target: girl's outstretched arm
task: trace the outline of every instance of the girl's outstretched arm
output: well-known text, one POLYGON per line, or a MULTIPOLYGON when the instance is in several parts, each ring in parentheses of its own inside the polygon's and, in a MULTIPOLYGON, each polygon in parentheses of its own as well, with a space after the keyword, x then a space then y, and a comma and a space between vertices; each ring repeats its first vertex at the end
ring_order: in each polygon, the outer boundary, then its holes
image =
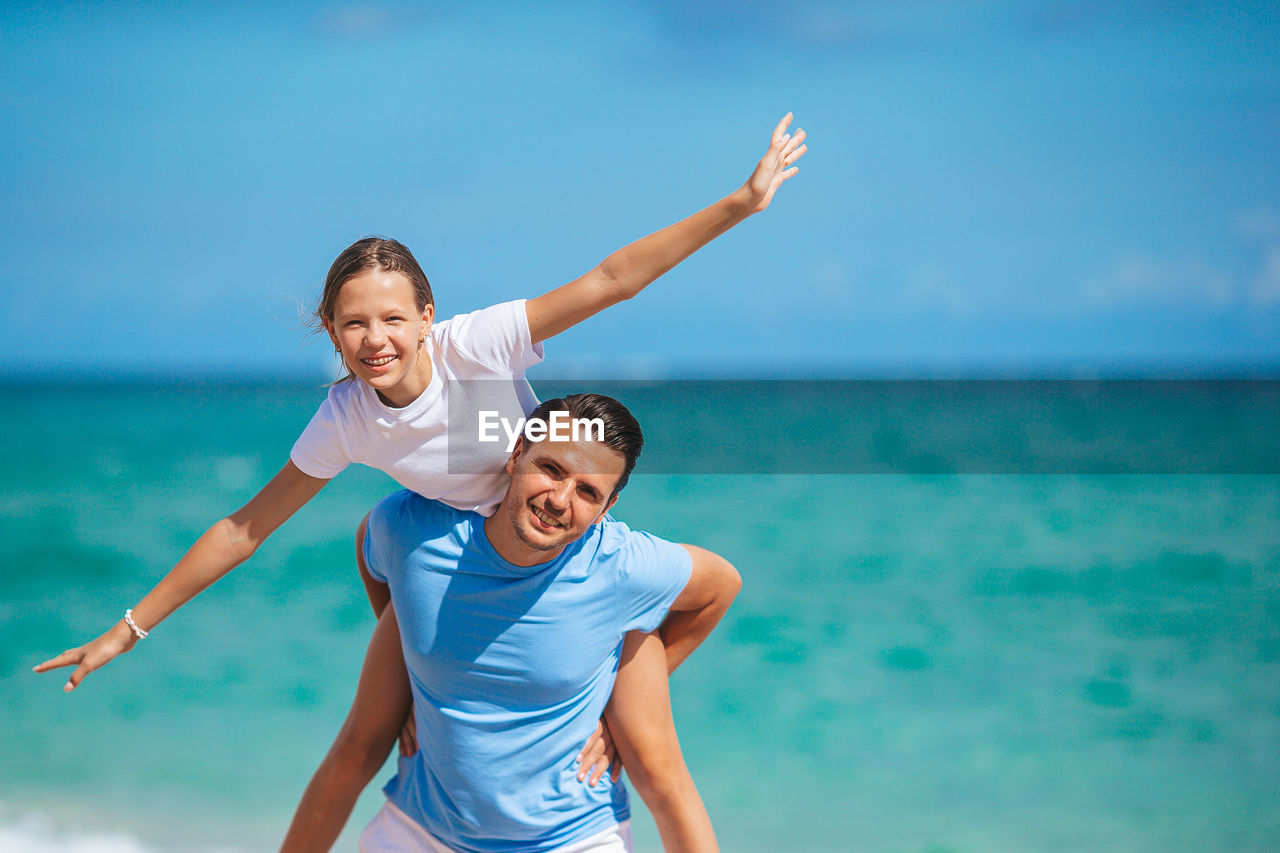
POLYGON ((793 165, 806 151, 805 132, 786 133, 793 116, 789 112, 774 129, 769 148, 746 183, 728 196, 687 218, 615 251, 590 272, 563 286, 527 302, 526 309, 532 340, 536 343, 558 334, 610 306, 631 297, 706 244, 748 217, 767 208, 780 184, 799 170, 793 165))
MULTIPOLYGON (((231 515, 217 522, 204 533, 173 568, 133 609, 133 620, 142 631, 148 631, 181 606, 249 557, 270 534, 316 494, 329 480, 307 476, 290 461, 249 503, 231 515)), ((114 657, 131 649, 138 642, 134 632, 123 619, 98 638, 82 646, 67 651, 35 667, 34 671, 41 672, 72 665, 76 666, 64 688, 68 692, 77 687, 87 674, 110 662, 114 657)))

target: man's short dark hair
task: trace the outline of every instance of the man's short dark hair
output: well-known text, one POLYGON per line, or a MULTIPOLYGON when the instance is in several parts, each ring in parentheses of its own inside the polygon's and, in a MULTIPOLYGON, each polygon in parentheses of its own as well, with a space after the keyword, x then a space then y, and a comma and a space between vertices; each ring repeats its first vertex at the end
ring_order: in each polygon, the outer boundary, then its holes
POLYGON ((537 419, 550 423, 551 412, 566 411, 571 419, 600 420, 603 424, 603 443, 624 457, 624 470, 609 498, 618 494, 626 484, 640 454, 643 444, 643 435, 639 423, 625 406, 614 398, 598 394, 587 393, 570 395, 541 402, 528 417, 530 421, 537 419))

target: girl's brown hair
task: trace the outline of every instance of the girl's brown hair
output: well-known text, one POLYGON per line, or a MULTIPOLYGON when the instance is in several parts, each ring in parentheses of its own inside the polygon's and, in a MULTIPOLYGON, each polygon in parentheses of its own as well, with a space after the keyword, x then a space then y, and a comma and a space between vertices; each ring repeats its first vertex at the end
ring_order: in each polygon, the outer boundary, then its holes
POLYGON ((332 321, 335 304, 342 286, 350 279, 374 269, 403 274, 414 288, 416 305, 419 312, 434 304, 433 294, 427 277, 409 249, 397 240, 379 237, 368 237, 357 241, 342 252, 332 264, 326 278, 316 313, 317 321, 332 321))

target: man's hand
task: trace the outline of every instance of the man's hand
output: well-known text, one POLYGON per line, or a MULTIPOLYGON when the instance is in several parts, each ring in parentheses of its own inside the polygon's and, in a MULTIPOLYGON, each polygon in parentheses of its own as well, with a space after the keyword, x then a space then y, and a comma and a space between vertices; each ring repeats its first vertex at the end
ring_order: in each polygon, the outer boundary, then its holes
POLYGON ((752 212, 761 212, 767 208, 780 184, 797 173, 799 168, 792 165, 807 151, 807 145, 802 144, 807 134, 802 128, 792 135, 786 131, 794 116, 789 112, 781 120, 772 133, 769 149, 759 163, 745 185, 753 203, 752 212))
POLYGON ((136 644, 137 638, 127 624, 122 620, 104 634, 92 641, 77 648, 68 650, 34 667, 33 671, 39 673, 66 666, 77 665, 63 689, 69 693, 78 686, 87 674, 101 667, 119 655, 128 651, 136 644))
POLYGON ((596 785, 612 764, 611 781, 616 783, 620 776, 622 768, 621 762, 616 758, 616 751, 611 734, 603 717, 592 736, 579 754, 577 759, 579 764, 578 781, 586 781, 591 786, 596 785))

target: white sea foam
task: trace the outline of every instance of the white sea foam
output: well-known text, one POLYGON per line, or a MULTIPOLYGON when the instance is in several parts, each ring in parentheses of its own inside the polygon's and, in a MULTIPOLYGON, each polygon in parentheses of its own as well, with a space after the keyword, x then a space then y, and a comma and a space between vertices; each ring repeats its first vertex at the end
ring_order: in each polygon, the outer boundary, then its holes
MULTIPOLYGON (((171 849, 148 845, 126 834, 85 829, 70 829, 58 826, 44 814, 6 815, 0 822, 0 853, 167 853, 171 849)), ((239 849, 222 847, 192 848, 184 846, 182 850, 203 853, 246 853, 239 849)))

